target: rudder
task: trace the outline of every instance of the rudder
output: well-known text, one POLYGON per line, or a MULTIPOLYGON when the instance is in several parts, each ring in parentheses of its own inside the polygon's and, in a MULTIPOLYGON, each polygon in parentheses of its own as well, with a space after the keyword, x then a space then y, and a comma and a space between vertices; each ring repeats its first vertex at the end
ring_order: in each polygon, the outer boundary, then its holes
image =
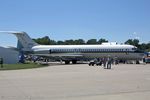
POLYGON ((15 33, 11 33, 13 34, 18 38, 18 42, 17 47, 19 50, 27 51, 31 51, 31 48, 34 46, 39 45, 31 39, 26 32, 17 32, 15 33))

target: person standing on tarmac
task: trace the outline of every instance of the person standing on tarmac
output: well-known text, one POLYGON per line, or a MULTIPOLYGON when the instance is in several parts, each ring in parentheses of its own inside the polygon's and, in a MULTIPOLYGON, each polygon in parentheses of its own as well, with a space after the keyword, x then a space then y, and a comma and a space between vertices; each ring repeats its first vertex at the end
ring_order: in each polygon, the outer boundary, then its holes
POLYGON ((107 69, 111 69, 112 58, 108 57, 110 58, 108 58, 107 69))
POLYGON ((103 59, 103 63, 104 69, 106 68, 107 58, 104 57, 103 59))

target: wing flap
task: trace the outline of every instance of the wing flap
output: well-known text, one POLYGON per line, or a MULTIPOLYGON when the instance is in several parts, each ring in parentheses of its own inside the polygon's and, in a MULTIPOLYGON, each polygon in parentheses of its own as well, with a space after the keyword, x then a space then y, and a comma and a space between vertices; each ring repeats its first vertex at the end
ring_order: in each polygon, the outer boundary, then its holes
POLYGON ((31 55, 39 56, 52 57, 82 57, 84 55, 78 54, 33 54, 31 55))

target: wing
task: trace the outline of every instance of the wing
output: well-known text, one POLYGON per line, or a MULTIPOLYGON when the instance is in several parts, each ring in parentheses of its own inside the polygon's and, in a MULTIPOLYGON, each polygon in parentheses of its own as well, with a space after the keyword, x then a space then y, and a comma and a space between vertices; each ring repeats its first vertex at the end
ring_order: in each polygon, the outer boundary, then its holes
POLYGON ((50 57, 83 57, 83 55, 82 54, 78 54, 68 53, 63 53, 59 54, 31 54, 37 56, 50 57))

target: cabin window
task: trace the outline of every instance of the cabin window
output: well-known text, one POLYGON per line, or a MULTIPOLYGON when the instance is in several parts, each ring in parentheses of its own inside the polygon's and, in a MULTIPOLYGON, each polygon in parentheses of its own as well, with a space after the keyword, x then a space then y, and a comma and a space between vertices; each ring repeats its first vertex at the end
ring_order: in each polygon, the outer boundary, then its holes
POLYGON ((80 49, 78 49, 78 52, 80 52, 80 49))

